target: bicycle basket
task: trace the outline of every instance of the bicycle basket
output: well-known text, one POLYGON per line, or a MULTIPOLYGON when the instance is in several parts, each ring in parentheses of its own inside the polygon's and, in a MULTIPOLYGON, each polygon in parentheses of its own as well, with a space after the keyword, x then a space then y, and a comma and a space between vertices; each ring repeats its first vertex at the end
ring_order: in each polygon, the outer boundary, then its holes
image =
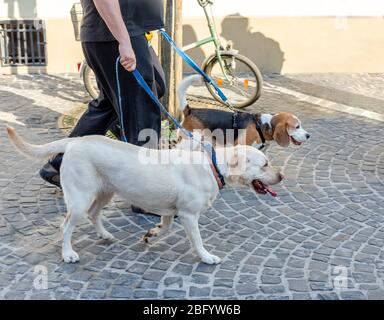
POLYGON ((81 5, 81 3, 75 3, 72 7, 70 11, 72 23, 73 24, 74 32, 75 37, 76 41, 80 41, 80 31, 81 23, 83 15, 83 9, 81 5))

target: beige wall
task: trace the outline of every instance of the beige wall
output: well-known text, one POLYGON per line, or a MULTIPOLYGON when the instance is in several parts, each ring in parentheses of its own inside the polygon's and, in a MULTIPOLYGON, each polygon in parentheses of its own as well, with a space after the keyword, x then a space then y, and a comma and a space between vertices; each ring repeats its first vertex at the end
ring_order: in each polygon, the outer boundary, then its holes
MULTIPOLYGON (((299 73, 322 72, 384 72, 384 13, 384 0, 327 0, 319 1, 297 0, 272 0, 266 1, 244 0, 231 1, 223 0, 215 0, 213 7, 219 32, 224 39, 233 40, 235 47, 243 54, 249 57, 265 72, 299 73), (350 18, 333 18, 338 16, 350 16, 350 18)), ((17 18, 32 19, 36 17, 46 21, 47 31, 47 52, 48 64, 46 68, 0 68, 0 73, 18 73, 39 71, 52 73, 77 72, 77 63, 83 59, 80 44, 74 41, 73 29, 69 17, 69 12, 75 0, 0 0, 0 19, 17 18)), ((200 39, 209 34, 202 11, 195 0, 183 1, 184 31, 185 43, 200 39)), ((192 51, 192 55, 199 63, 214 50, 210 46, 192 51)))
POLYGON ((77 72, 77 64, 83 60, 83 56, 80 42, 76 42, 71 21, 67 19, 60 19, 56 20, 51 20, 47 21, 47 50, 48 58, 47 73, 73 73, 77 72))
MULTIPOLYGON (((339 19, 330 17, 318 17, 248 18, 237 16, 232 16, 216 20, 220 35, 225 39, 233 41, 235 48, 255 62, 263 72, 301 73, 324 72, 384 72, 384 19, 380 17, 356 17, 339 19)), ((206 24, 203 19, 184 19, 184 43, 186 44, 208 35, 206 24)), ((194 49, 189 53, 200 62, 212 51, 212 46, 207 46, 204 50, 194 49)))
POLYGON ((12 73, 12 74, 35 73, 77 73, 77 64, 83 60, 83 56, 80 42, 75 41, 73 29, 71 21, 67 19, 58 19, 54 20, 46 20, 46 48, 47 66, 43 67, 0 67, 0 73, 7 74, 12 73))
MULTIPOLYGON (((264 72, 301 73, 324 72, 384 72, 384 19, 372 17, 354 17, 340 20, 330 17, 272 17, 248 18, 237 16, 232 16, 225 18, 217 18, 219 33, 224 39, 233 40, 235 48, 239 49, 241 53, 252 59, 260 68, 264 72)), ((64 19, 50 19, 46 20, 47 32, 47 48, 48 66, 39 71, 51 73, 77 73, 77 63, 82 60, 81 44, 75 41, 71 21, 64 19)), ((185 18, 184 23, 184 42, 188 43, 208 35, 205 19, 195 18, 185 18)), ((203 49, 196 49, 190 52, 193 58, 200 62, 213 51, 212 46, 208 46, 203 49)), ((36 72, 37 68, 18 68, 0 67, 0 73, 12 73, 36 72)))

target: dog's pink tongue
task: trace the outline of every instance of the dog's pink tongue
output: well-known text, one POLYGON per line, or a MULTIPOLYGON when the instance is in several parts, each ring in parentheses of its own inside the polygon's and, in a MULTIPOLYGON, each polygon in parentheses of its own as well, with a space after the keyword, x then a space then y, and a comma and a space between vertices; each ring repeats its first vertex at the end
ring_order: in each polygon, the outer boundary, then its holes
POLYGON ((265 186, 265 190, 272 196, 275 197, 277 197, 277 193, 269 186, 265 186))

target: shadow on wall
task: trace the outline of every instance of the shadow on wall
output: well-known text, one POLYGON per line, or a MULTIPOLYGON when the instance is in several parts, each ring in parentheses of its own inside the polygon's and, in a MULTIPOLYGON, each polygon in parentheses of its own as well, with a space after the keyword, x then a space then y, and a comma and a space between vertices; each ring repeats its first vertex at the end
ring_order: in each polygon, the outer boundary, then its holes
MULTIPOLYGON (((236 14, 225 17, 222 23, 222 33, 219 35, 224 39, 233 43, 235 49, 239 50, 241 54, 251 59, 259 68, 264 73, 281 73, 284 62, 284 53, 281 49, 279 43, 271 38, 269 38, 260 32, 253 32, 249 24, 249 18, 236 14)), ((183 25, 183 46, 190 44, 199 40, 195 31, 191 25, 183 25)), ((207 56, 201 48, 196 48, 187 52, 189 56, 201 66, 207 56)), ((190 72, 191 71, 188 66, 184 63, 183 68, 183 72, 190 72)), ((207 51, 210 53, 214 53, 214 46, 211 45, 211 51, 207 51)))
MULTIPOLYGON (((195 42, 199 40, 195 31, 191 25, 183 25, 183 46, 185 46, 195 42)), ((201 66, 204 61, 206 57, 205 53, 204 52, 201 48, 197 48, 190 50, 187 52, 189 56, 201 66)), ((191 72, 192 69, 183 61, 183 72, 191 72)))
POLYGON ((234 44, 234 48, 240 51, 241 54, 251 59, 259 68, 264 73, 281 73, 284 62, 284 52, 282 51, 278 42, 270 38, 259 32, 252 32, 252 29, 249 25, 249 18, 236 14, 225 17, 222 23, 222 31, 221 36, 234 44))

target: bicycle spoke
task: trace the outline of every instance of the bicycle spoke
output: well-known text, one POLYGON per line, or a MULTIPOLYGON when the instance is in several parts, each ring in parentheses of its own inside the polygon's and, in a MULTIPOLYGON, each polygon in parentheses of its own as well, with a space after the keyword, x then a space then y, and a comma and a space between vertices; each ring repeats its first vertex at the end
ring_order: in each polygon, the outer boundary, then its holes
POLYGON ((237 80, 233 81, 233 84, 227 83, 225 82, 223 85, 223 89, 225 89, 231 91, 236 91, 233 89, 237 89, 240 92, 237 92, 243 96, 243 97, 248 98, 250 97, 250 94, 241 88, 241 87, 238 83, 242 81, 235 81, 237 80))
MULTIPOLYGON (((257 100, 260 95, 260 91, 262 83, 262 78, 258 69, 253 63, 246 58, 239 55, 223 54, 222 56, 223 64, 221 65, 218 59, 214 60, 213 61, 207 70, 212 79, 216 82, 219 87, 222 87, 224 93, 227 97, 229 102, 235 106, 240 107, 244 107, 248 106, 257 100)), ((222 100, 212 88, 208 87, 214 98, 220 102, 222 100)))
POLYGON ((249 94, 244 90, 235 82, 233 86, 235 86, 245 98, 249 98, 250 96, 250 94, 249 94))

